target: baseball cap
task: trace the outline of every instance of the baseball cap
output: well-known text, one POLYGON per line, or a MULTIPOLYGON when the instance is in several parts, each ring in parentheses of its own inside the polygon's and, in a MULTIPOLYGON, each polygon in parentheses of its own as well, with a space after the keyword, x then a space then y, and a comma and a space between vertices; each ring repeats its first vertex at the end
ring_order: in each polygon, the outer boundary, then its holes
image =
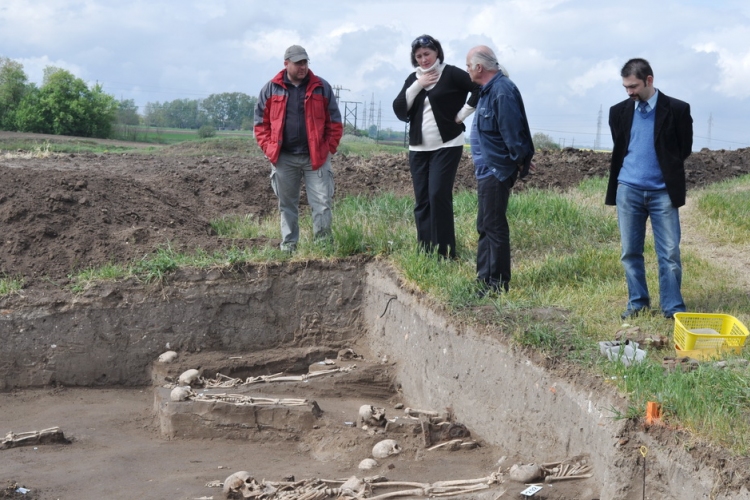
POLYGON ((298 45, 293 45, 286 49, 284 57, 285 60, 289 60, 296 63, 302 60, 309 60, 306 50, 302 47, 298 45))

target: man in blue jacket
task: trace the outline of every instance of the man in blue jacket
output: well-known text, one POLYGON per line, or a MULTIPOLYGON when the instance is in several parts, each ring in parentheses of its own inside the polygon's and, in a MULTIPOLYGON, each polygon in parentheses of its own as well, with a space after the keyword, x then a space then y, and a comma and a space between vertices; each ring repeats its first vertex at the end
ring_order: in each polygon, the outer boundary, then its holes
POLYGON ((467 70, 472 80, 482 86, 473 124, 471 142, 478 188, 478 203, 477 230, 479 234, 477 253, 477 277, 480 287, 479 295, 508 291, 511 275, 510 231, 506 215, 510 191, 517 178, 526 176, 532 167, 534 148, 522 98, 520 92, 499 63, 493 51, 484 45, 470 49, 466 59, 467 70))
POLYGON ((628 290, 628 303, 622 319, 635 317, 650 309, 651 304, 647 285, 643 253, 647 218, 651 219, 658 265, 661 311, 666 318, 673 318, 674 313, 686 310, 681 293, 682 270, 679 245, 681 236, 678 208, 685 204, 686 188, 684 162, 691 153, 693 133, 689 104, 667 96, 653 86, 653 69, 645 59, 636 58, 628 61, 621 70, 622 81, 629 98, 611 107, 608 119, 614 144, 605 204, 616 205, 622 245, 621 261, 625 271, 628 290))

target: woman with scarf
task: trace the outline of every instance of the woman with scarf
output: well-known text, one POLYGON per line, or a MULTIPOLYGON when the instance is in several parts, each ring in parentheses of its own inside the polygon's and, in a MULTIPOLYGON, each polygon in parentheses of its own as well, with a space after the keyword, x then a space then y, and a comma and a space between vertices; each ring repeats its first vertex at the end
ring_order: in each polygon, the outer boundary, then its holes
POLYGON ((454 181, 465 143, 463 121, 473 112, 479 97, 480 86, 472 82, 466 71, 444 63, 444 53, 439 41, 428 35, 421 35, 413 41, 411 47, 411 63, 417 69, 406 80, 401 91, 393 103, 394 112, 399 119, 410 123, 409 138, 409 160, 415 196, 415 206, 414 210, 419 248, 430 253, 436 251, 440 257, 456 259, 456 250, 452 194, 454 181))

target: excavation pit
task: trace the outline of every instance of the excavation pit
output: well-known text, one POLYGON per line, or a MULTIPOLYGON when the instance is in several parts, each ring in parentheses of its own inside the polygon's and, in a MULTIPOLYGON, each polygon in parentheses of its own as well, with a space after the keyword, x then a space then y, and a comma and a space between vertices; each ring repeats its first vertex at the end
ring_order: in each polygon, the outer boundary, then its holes
POLYGON ((156 362, 151 373, 156 385, 154 392, 154 409, 159 421, 161 436, 167 439, 184 438, 209 438, 246 439, 256 441, 283 440, 301 440, 304 434, 321 427, 357 427, 356 417, 346 421, 341 416, 356 416, 359 408, 357 400, 383 406, 396 396, 386 367, 362 360, 342 360, 323 358, 300 373, 294 367, 313 353, 325 354, 320 350, 305 349, 297 355, 292 348, 280 354, 287 355, 289 370, 272 373, 267 371, 269 363, 260 356, 235 356, 228 358, 224 354, 211 353, 207 356, 188 356, 169 364, 156 362), (197 379, 192 385, 190 395, 178 402, 171 394, 189 387, 178 382, 180 374, 192 369, 191 366, 202 366, 197 379), (252 364, 253 357, 259 360, 259 365, 252 364))
MULTIPOLYGON (((206 486, 242 469, 267 480, 385 476, 389 480, 434 484, 438 481, 483 478, 500 471, 502 480, 487 491, 468 493, 460 498, 519 498, 528 485, 509 479, 509 467, 514 464, 586 463, 592 477, 546 483, 532 499, 641 499, 642 479, 638 448, 647 445, 649 498, 702 498, 717 478, 686 450, 612 416, 612 408, 625 409, 624 401, 600 380, 579 374, 574 377, 545 368, 543 361, 511 347, 500 332, 457 324, 422 296, 404 289, 395 273, 381 263, 357 260, 333 263, 309 262, 247 268, 231 273, 181 271, 157 288, 130 282, 98 285, 78 296, 64 298, 60 292, 3 298, 0 337, 5 347, 0 356, 0 420, 8 433, 60 427, 72 443, 1 450, 0 479, 19 481, 40 498, 222 498, 221 489, 206 486), (205 380, 219 374, 239 380, 282 373, 299 376, 332 366, 319 364, 348 348, 363 358, 337 362, 353 369, 302 380, 212 389, 195 386, 194 393, 229 393, 266 400, 303 399, 302 405, 238 406, 228 402, 171 401, 171 386, 186 369, 197 369, 205 380), (405 407, 450 415, 451 432, 429 427, 426 441, 423 418, 407 419, 405 407), (374 469, 359 470, 359 463, 373 454, 373 445, 384 439, 396 439, 402 451, 379 461, 374 469), (389 426, 363 429, 358 417, 362 405, 385 408, 389 426), (429 447, 456 439, 476 442, 476 446, 429 447), (173 364, 156 361, 166 349, 179 353, 173 364)), ((728 490, 715 498, 744 499, 745 489, 728 490)))

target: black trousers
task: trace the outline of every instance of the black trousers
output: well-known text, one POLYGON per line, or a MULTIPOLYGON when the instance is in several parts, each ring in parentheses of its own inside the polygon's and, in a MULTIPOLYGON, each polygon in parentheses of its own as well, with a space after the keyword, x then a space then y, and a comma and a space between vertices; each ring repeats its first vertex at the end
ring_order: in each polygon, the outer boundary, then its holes
POLYGON ((499 291, 508 290, 511 274, 510 234, 506 213, 511 189, 515 182, 516 174, 501 182, 493 175, 478 180, 478 203, 477 230, 479 234, 477 253, 477 280, 486 287, 499 291))
POLYGON ((452 194, 456 174, 463 150, 461 146, 456 147, 444 148, 433 151, 410 151, 409 156, 410 168, 415 196, 415 205, 414 212, 418 241, 421 249, 430 252, 437 250, 439 256, 456 258, 454 219, 452 194))

